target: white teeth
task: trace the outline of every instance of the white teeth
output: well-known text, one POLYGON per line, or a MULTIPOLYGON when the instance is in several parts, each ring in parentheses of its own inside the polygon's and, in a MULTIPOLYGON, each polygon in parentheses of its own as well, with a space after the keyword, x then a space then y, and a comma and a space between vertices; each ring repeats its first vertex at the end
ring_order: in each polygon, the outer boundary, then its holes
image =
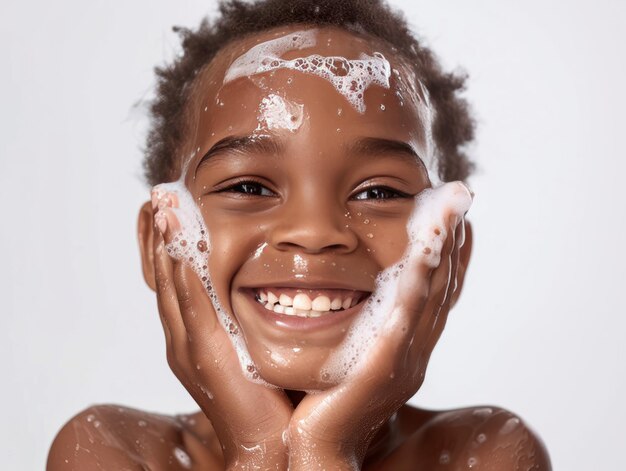
MULTIPOLYGON (((293 299, 293 307, 296 309, 305 310, 307 311, 311 309, 312 304, 310 298, 306 294, 302 293, 298 293, 293 299)), ((282 295, 281 298, 282 300, 282 295)))
POLYGON ((343 301, 342 306, 343 309, 347 309, 351 306, 352 300, 352 299, 350 296, 343 301))
POLYGON ((329 311, 331 308, 331 303, 329 298, 325 296, 318 296, 312 301, 311 306, 309 309, 311 309, 315 311, 329 311))
POLYGON ((312 300, 306 293, 297 293, 293 299, 289 295, 283 294, 277 295, 270 291, 259 291, 257 294, 257 300, 268 310, 281 314, 303 317, 319 317, 331 311, 335 311, 343 309, 348 309, 358 304, 360 296, 356 295, 345 298, 337 297, 331 301, 329 297, 321 294, 312 300))
POLYGON ((288 306, 292 306, 293 302, 293 299, 287 295, 283 294, 281 294, 279 299, 278 302, 282 305, 288 307, 288 306))

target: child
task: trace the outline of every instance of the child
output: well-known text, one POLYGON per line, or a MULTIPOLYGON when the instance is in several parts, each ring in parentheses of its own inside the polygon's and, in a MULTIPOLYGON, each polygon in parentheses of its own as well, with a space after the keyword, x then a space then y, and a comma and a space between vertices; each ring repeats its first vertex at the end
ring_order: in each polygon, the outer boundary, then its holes
POLYGON ((428 360, 462 288, 472 246, 471 228, 464 218, 473 198, 463 183, 440 183, 467 179, 472 167, 461 149, 473 136, 473 124, 464 101, 457 96, 464 79, 443 73, 431 53, 410 35, 403 20, 380 1, 266 0, 251 4, 235 1, 221 3, 221 18, 212 24, 204 22, 197 31, 182 30, 184 54, 168 68, 158 69, 159 86, 147 148, 146 177, 153 186, 152 199, 141 208, 138 226, 144 277, 156 294, 171 368, 202 410, 194 415, 169 417, 116 406, 93 406, 74 417, 58 434, 49 453, 48 470, 133 469, 418 469, 549 470, 549 457, 539 438, 513 413, 491 406, 448 411, 421 410, 405 405, 422 385, 428 360))

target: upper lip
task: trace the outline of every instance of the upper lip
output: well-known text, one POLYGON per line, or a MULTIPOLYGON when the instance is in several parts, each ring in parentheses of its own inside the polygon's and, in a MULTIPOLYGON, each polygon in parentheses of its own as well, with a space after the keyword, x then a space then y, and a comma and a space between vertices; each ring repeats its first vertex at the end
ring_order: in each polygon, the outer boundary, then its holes
POLYGON ((328 289, 337 289, 359 291, 367 292, 368 293, 373 291, 370 287, 357 286, 353 283, 349 283, 341 280, 330 280, 326 278, 315 279, 314 277, 307 277, 307 280, 295 280, 291 279, 287 280, 274 280, 270 281, 264 280, 263 282, 241 286, 245 289, 258 288, 278 288, 282 287, 286 288, 305 289, 313 290, 317 289, 321 290, 328 289))

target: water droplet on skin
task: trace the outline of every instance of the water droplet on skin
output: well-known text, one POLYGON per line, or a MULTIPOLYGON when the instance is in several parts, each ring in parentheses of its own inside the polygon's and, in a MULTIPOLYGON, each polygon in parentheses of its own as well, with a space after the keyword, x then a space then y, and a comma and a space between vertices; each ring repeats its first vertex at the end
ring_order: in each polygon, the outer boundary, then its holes
POLYGON ((384 111, 386 110, 384 109, 386 109, 384 104, 381 104, 380 107, 381 110, 384 111))
POLYGON ((337 128, 336 131, 338 133, 342 132, 341 131, 341 128, 337 128))
POLYGON ((369 234, 366 234, 366 237, 371 239, 375 236, 371 233, 367 233, 369 234))
POLYGON ((511 417, 513 418, 508 419, 502 427, 499 432, 502 435, 510 433, 520 424, 520 419, 516 417, 511 417))
POLYGON ((492 409, 487 407, 488 408, 480 408, 473 411, 472 414, 475 416, 483 417, 483 418, 488 416, 492 414, 493 410, 492 409))
POLYGON ((484 443, 486 440, 486 436, 483 432, 476 437, 476 441, 480 444, 484 443))
POLYGON ((187 453, 179 447, 175 447, 173 451, 175 457, 182 467, 186 469, 191 469, 192 466, 191 459, 187 453))
POLYGON ((147 426, 147 422, 143 420, 139 420, 138 423, 139 427, 145 427, 147 426))
POLYGON ((473 468, 478 462, 477 458, 473 457, 470 457, 467 462, 468 466, 468 467, 473 468))
POLYGON ((450 454, 447 450, 443 450, 439 458, 439 463, 442 464, 449 464, 450 462, 450 454))
POLYGON ((87 421, 90 422, 92 422, 95 418, 96 417, 92 414, 89 414, 87 417, 87 421))

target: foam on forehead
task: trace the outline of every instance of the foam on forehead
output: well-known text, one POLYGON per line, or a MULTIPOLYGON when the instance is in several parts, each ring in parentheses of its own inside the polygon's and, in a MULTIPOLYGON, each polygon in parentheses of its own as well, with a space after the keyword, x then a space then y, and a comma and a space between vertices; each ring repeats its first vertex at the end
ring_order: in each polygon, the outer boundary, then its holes
POLYGON ((364 53, 360 54, 359 59, 350 60, 340 56, 324 56, 316 54, 284 61, 280 56, 289 50, 302 49, 315 46, 317 29, 303 31, 299 31, 258 44, 239 57, 231 64, 224 77, 224 85, 243 76, 249 77, 254 75, 279 69, 285 69, 298 71, 302 73, 315 75, 328 81, 360 114, 365 111, 364 93, 370 85, 375 84, 388 89, 391 72, 390 64, 380 52, 374 52, 372 56, 364 53))
POLYGON ((304 108, 302 104, 295 103, 275 94, 270 94, 261 100, 259 107, 258 125, 255 131, 284 129, 293 132, 297 131, 303 123, 304 115, 304 108))

